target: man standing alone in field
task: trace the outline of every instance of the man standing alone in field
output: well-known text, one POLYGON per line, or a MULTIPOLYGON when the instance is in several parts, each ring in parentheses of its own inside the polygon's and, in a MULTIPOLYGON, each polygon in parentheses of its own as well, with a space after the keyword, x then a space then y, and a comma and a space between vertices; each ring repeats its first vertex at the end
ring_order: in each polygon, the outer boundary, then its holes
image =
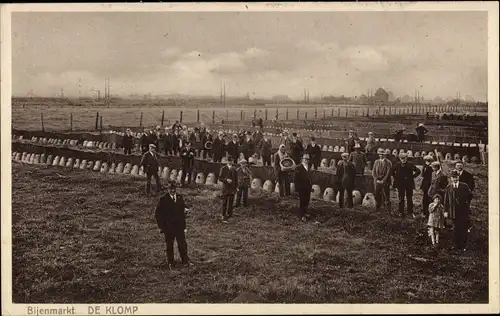
POLYGON ((385 156, 383 149, 380 148, 376 151, 379 155, 379 159, 376 160, 373 167, 372 173, 374 181, 374 192, 376 203, 376 211, 380 210, 382 203, 386 206, 388 212, 392 211, 391 210, 390 195, 390 187, 389 183, 391 175, 392 168, 392 164, 385 156))
POLYGON ((223 183, 222 198, 223 196, 222 213, 222 223, 228 223, 228 218, 232 217, 233 211, 233 205, 236 191, 238 183, 238 178, 236 168, 233 167, 234 162, 234 158, 229 155, 227 165, 223 166, 220 171, 218 179, 220 181, 223 183))
POLYGON ((149 151, 144 154, 141 160, 140 164, 143 168, 147 176, 146 189, 146 194, 150 195, 151 191, 151 178, 154 177, 156 184, 156 192, 159 193, 161 189, 161 184, 158 172, 159 164, 158 157, 156 151, 156 146, 153 144, 149 144, 149 151))
POLYGON ((173 181, 168 184, 168 192, 161 197, 156 207, 155 216, 160 232, 164 234, 166 243, 168 268, 172 270, 174 263, 174 241, 177 240, 178 249, 183 265, 193 266, 188 257, 187 244, 185 236, 186 230, 186 221, 185 212, 188 210, 182 195, 176 193, 176 185, 173 181))

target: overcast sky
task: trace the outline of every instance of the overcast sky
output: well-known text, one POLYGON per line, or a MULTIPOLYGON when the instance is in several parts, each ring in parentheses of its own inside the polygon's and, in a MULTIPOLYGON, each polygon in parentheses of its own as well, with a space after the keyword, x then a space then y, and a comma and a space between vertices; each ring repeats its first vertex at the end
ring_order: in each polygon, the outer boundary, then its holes
POLYGON ((421 96, 427 98, 455 96, 459 90, 462 96, 470 95, 479 100, 487 99, 487 13, 479 12, 272 12, 227 12, 109 13, 12 13, 13 95, 27 95, 30 90, 38 96, 53 96, 63 88, 66 95, 78 96, 78 79, 81 78, 81 95, 91 95, 90 88, 95 87, 104 91, 104 76, 111 77, 111 93, 121 95, 150 93, 155 94, 179 93, 219 95, 221 80, 227 81, 227 95, 241 95, 272 96, 278 93, 300 98, 305 88, 309 88, 311 97, 322 94, 357 95, 382 87, 399 96, 407 94, 413 97, 415 89, 419 88, 421 96))

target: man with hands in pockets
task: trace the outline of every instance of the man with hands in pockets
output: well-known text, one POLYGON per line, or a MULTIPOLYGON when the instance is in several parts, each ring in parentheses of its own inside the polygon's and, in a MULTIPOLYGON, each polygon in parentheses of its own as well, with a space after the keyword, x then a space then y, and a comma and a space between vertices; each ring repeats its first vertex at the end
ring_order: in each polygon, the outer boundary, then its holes
POLYGON ((176 183, 172 181, 168 185, 168 192, 161 196, 156 207, 155 216, 160 232, 164 234, 166 243, 168 268, 172 270, 174 263, 174 241, 177 240, 178 249, 183 265, 192 266, 187 253, 187 243, 185 238, 186 228, 186 212, 189 211, 182 196, 182 195, 176 193, 176 183))

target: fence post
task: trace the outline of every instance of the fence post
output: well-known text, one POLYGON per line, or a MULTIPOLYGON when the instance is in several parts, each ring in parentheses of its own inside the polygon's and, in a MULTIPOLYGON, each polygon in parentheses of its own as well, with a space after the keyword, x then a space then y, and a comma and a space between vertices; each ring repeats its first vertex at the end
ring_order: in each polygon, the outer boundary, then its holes
POLYGON ((70 115, 70 131, 73 131, 73 116, 71 112, 70 115))
POLYGON ((331 113, 331 117, 335 116, 334 115, 334 109, 332 106, 331 113))
POLYGON ((345 116, 347 119, 348 115, 348 108, 345 109, 346 113, 345 111, 345 116))
POLYGON ((41 126, 43 132, 44 130, 44 124, 43 111, 41 114, 41 126))
POLYGON ((99 114, 99 113, 97 110, 95 125, 95 130, 98 130, 99 114))
POLYGON ((315 108, 315 119, 317 119, 317 108, 315 108))
POLYGON ((143 112, 141 112, 140 118, 140 122, 139 127, 143 128, 141 127, 143 127, 142 121, 143 123, 143 112))
POLYGON ((212 123, 215 124, 215 110, 213 110, 212 119, 212 123))
POLYGON ((367 116, 369 116, 369 108, 367 108, 367 116))
POLYGON ((100 133, 102 133, 103 125, 102 115, 101 117, 100 115, 100 133))
POLYGON ((241 110, 240 113, 240 121, 243 121, 243 110, 241 110))
POLYGON ((289 110, 287 106, 286 111, 286 120, 290 119, 289 118, 289 110))
POLYGON ((340 117, 340 108, 337 108, 337 117, 340 117))
POLYGON ((323 118, 326 118, 326 109, 324 109, 323 112, 323 118))
POLYGON ((198 108, 197 113, 197 123, 201 122, 200 121, 200 111, 198 108))
POLYGON ((308 114, 307 110, 306 112, 305 110, 305 120, 307 120, 308 114))
POLYGON ((296 114, 296 118, 298 121, 299 117, 299 109, 297 109, 296 114))
POLYGON ((180 123, 184 122, 183 121, 183 112, 181 109, 180 114, 180 123))
POLYGON ((385 118, 386 114, 386 108, 384 105, 383 110, 383 115, 385 118))
POLYGON ((162 112, 161 125, 163 128, 164 124, 164 110, 162 112))
POLYGON ((278 122, 279 118, 279 108, 276 108, 276 119, 278 122))
POLYGON ((266 107, 265 112, 265 119, 267 122, 268 118, 268 110, 266 107))
POLYGON ((257 115, 257 111, 258 110, 254 109, 253 119, 254 117, 256 120, 257 115))

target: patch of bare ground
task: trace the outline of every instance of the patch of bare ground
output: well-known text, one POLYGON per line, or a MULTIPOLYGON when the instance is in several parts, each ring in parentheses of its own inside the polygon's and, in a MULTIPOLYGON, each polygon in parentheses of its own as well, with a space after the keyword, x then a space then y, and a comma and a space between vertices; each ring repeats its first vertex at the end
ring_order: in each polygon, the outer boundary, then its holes
POLYGON ((292 303, 485 303, 488 299, 488 240, 487 173, 485 168, 476 171, 479 192, 474 203, 474 228, 470 235, 470 250, 463 254, 450 252, 450 233, 445 234, 443 249, 431 250, 422 219, 400 219, 394 214, 383 214, 367 209, 341 210, 335 203, 312 201, 313 222, 302 223, 294 216, 298 201, 294 199, 277 200, 275 196, 251 196, 250 207, 237 209, 235 217, 227 224, 219 223, 220 203, 215 190, 202 187, 179 189, 193 210, 188 220, 188 251, 196 266, 189 268, 180 268, 170 271, 164 269, 165 245, 154 220, 154 209, 157 198, 142 195, 144 179, 127 176, 13 163, 12 235, 13 239, 13 302, 18 303, 218 303, 241 302, 292 303))

